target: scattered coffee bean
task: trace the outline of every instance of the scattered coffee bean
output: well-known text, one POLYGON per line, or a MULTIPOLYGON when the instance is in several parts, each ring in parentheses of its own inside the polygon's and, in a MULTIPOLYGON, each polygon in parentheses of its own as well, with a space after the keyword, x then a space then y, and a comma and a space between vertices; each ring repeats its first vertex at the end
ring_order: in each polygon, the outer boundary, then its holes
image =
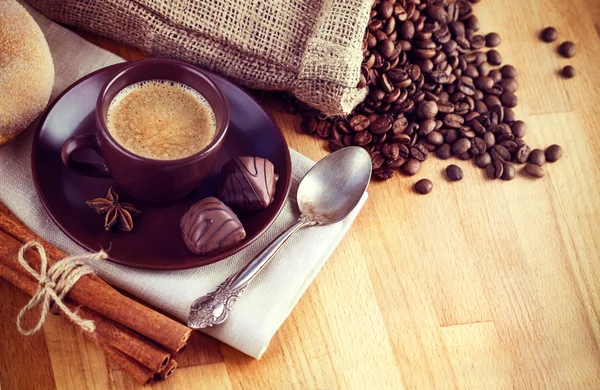
POLYGON ((518 76, 518 72, 516 68, 514 66, 510 65, 506 64, 508 65, 504 65, 501 69, 501 73, 504 78, 515 78, 518 76))
POLYGON ((439 147, 436 151, 436 156, 441 159, 445 160, 451 157, 452 155, 451 145, 446 143, 445 143, 439 147))
POLYGON ((490 154, 486 152, 481 155, 476 157, 474 161, 477 166, 481 168, 485 168, 492 163, 492 159, 490 155, 490 154))
POLYGON ((556 161, 562 157, 562 148, 558 145, 555 144, 548 147, 545 152, 545 157, 547 162, 554 162, 556 161))
POLYGON ((463 172, 462 170, 459 166, 452 164, 446 168, 446 174, 448 178, 452 181, 458 181, 462 179, 463 177, 463 172))
POLYGON ((548 27, 541 31, 540 37, 544 42, 548 42, 549 43, 555 41, 558 37, 558 32, 556 28, 552 27, 548 27))
POLYGON ((576 74, 576 69, 572 66, 568 65, 564 67, 561 72, 561 75, 566 78, 571 78, 575 76, 576 74))
POLYGON ((452 150, 454 154, 459 155, 469 151, 472 145, 468 138, 462 138, 457 141, 456 141, 452 147, 452 150))
POLYGON ((496 66, 501 64, 502 62, 502 56, 497 50, 493 49, 487 52, 487 60, 491 65, 495 65, 496 66))
POLYGON ((531 152, 530 147, 526 144, 522 144, 524 145, 519 146, 515 154, 515 159, 518 163, 522 164, 527 162, 528 159, 531 152))
POLYGON ((528 159, 529 163, 532 164, 536 165, 541 166, 546 162, 545 153, 540 149, 535 149, 531 151, 531 152, 528 159))
POLYGON ((500 99, 502 104, 507 107, 512 108, 518 105, 518 99, 517 97, 514 93, 509 91, 505 91, 501 96, 500 99))
POLYGON ((524 171, 530 175, 536 178, 540 178, 543 177, 545 173, 544 174, 543 168, 539 166, 534 164, 528 164, 524 167, 524 171))
POLYGON ((526 125, 523 121, 520 120, 514 121, 511 126, 511 130, 514 137, 518 138, 522 138, 525 136, 526 130, 526 125))
POLYGON ((499 161, 500 160, 495 160, 486 167, 486 175, 491 179, 498 179, 502 176, 503 172, 503 162, 499 161))
POLYGON ((485 38, 486 46, 491 48, 499 46, 501 42, 501 38, 499 34, 494 32, 487 34, 485 38))
POLYGON ((515 169, 513 165, 509 163, 505 162, 503 165, 503 170, 501 178, 503 180, 508 181, 512 180, 515 176, 515 169))
POLYGON ((402 166, 401 168, 403 173, 409 176, 412 176, 416 174, 420 169, 421 165, 420 161, 417 160, 413 158, 410 158, 406 160, 406 161, 402 166))
POLYGON ((559 46, 558 50, 559 54, 566 58, 572 58, 576 53, 576 46, 573 42, 569 41, 565 41, 559 46))
POLYGON ((415 191, 420 194, 426 194, 430 193, 433 187, 433 186, 432 182, 428 179, 420 179, 422 180, 417 181, 414 186, 415 191))
POLYGON ((394 171, 392 168, 386 167, 382 167, 384 168, 380 168, 373 171, 373 175, 376 179, 381 180, 385 180, 389 179, 394 176, 394 171))

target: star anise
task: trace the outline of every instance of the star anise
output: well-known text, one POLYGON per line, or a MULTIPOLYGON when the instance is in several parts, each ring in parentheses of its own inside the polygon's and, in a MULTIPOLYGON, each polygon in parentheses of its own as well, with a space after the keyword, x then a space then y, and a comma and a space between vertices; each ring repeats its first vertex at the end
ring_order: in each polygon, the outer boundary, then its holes
POLYGON ((133 217, 138 215, 142 212, 129 203, 118 203, 119 198, 117 193, 110 187, 105 198, 99 198, 88 201, 85 203, 101 215, 105 215, 105 230, 108 231, 118 222, 119 228, 124 231, 130 231, 133 227, 133 217))

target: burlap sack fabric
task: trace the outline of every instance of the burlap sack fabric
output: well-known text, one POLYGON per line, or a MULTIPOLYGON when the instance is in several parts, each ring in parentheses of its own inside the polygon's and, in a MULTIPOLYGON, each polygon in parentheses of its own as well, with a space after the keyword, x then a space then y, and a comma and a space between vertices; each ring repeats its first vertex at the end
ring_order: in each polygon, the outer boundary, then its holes
POLYGON ((366 96, 366 89, 357 89, 362 59, 362 44, 373 0, 90 0, 26 0, 50 18, 62 23, 109 37, 118 41, 141 49, 153 56, 177 59, 190 62, 226 75, 242 85, 257 89, 289 91, 298 98, 328 114, 348 113, 366 96))

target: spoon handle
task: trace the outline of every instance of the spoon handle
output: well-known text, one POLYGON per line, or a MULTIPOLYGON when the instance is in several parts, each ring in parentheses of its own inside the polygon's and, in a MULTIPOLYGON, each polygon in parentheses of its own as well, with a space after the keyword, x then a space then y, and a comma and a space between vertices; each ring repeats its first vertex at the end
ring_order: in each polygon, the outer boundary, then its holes
POLYGON ((199 298, 192 304, 188 321, 188 326, 195 329, 204 328, 223 323, 226 319, 234 303, 260 271, 264 268, 274 255, 291 236, 302 227, 315 224, 303 215, 297 222, 282 233, 252 260, 239 271, 229 277, 222 283, 218 286, 216 290, 204 296, 199 298))

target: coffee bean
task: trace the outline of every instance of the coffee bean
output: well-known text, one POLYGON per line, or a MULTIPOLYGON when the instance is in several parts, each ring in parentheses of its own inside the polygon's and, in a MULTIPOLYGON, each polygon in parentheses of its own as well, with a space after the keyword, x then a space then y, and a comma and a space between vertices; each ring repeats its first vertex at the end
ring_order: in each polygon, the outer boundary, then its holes
POLYGON ((381 152, 383 156, 387 159, 394 160, 398 158, 399 156, 400 151, 399 144, 395 143, 386 143, 382 145, 381 152))
POLYGON ((513 93, 517 91, 519 87, 519 84, 517 80, 513 78, 506 78, 499 81, 498 84, 505 91, 511 92, 513 93))
POLYGON ((373 170, 378 169, 382 166, 385 161, 385 159, 381 154, 381 152, 376 151, 371 153, 370 154, 372 162, 372 168, 373 170))
POLYGON ((417 110, 417 114, 420 118, 427 119, 435 118, 438 112, 438 106, 436 102, 434 101, 422 101, 418 106, 417 110))
POLYGON ((541 31, 540 37, 542 40, 549 43, 555 41, 558 37, 558 31, 553 27, 548 27, 541 31))
POLYGON ((316 130, 316 134, 321 138, 326 139, 330 137, 332 133, 332 123, 331 123, 327 121, 321 121, 317 126, 316 130))
POLYGON ((394 5, 393 2, 389 1, 383 1, 378 4, 377 10, 378 14, 381 19, 386 19, 390 18, 393 14, 394 9, 394 5))
POLYGON ((464 152, 466 153, 463 153, 456 156, 461 160, 468 160, 472 157, 471 156, 469 152, 464 152))
POLYGON ((530 175, 531 176, 536 178, 540 178, 544 176, 545 173, 541 167, 535 164, 528 164, 524 167, 524 171, 530 175))
POLYGON ((433 186, 432 182, 428 179, 421 179, 415 183, 414 188, 415 191, 420 194, 426 194, 430 193, 433 187, 433 186))
POLYGON ((417 144, 411 148, 410 149, 410 156, 417 160, 422 162, 426 160, 429 152, 422 144, 417 144))
POLYGON ((499 46, 501 42, 501 38, 499 34, 494 32, 493 32, 486 35, 485 40, 486 46, 491 47, 491 48, 499 46))
POLYGON ((576 74, 576 69, 572 66, 568 65, 563 68, 561 72, 561 75, 566 78, 571 78, 575 76, 576 74))
POLYGON ((461 138, 454 143, 452 147, 452 150, 455 155, 459 155, 469 151, 468 150, 471 148, 471 141, 468 140, 470 139, 465 138, 461 138))
POLYGON ((366 129, 370 126, 370 121, 366 116, 362 115, 359 114, 354 116, 349 120, 349 124, 352 129, 356 132, 362 131, 366 129))
MULTIPOLYGON (((394 43, 392 40, 388 39, 384 39, 378 43, 378 48, 379 52, 382 56, 386 58, 390 58, 392 55, 394 51, 394 43)), ((382 32, 384 35, 386 34, 382 32)))
POLYGON ((332 153, 343 148, 344 146, 341 141, 334 139, 332 139, 328 141, 328 148, 332 153))
POLYGON ((528 159, 531 152, 531 151, 530 147, 526 144, 522 144, 524 145, 519 146, 515 154, 515 159, 517 162, 522 164, 527 162, 528 159))
POLYGON ((511 124, 511 129, 512 133, 515 137, 520 138, 524 137, 526 133, 526 125, 523 121, 519 120, 518 120, 511 124))
POLYGON ((421 164, 419 161, 413 158, 408 158, 402 166, 401 168, 403 173, 409 176, 413 176, 414 175, 420 170, 421 164))
POLYGON ((380 168, 373 171, 373 177, 379 180, 385 180, 389 179, 394 176, 394 172, 392 168, 388 167, 382 167, 384 168, 380 168))
POLYGON ((485 132, 482 137, 484 141, 485 142, 488 149, 495 145, 496 141, 495 139, 495 135, 491 132, 485 132))
POLYGON ((471 15, 463 21, 465 28, 475 30, 473 31, 478 31, 480 28, 480 24, 478 19, 475 15, 471 15))
POLYGON ((452 164, 446 167, 446 174, 448 178, 452 181, 458 181, 462 179, 463 177, 463 172, 461 168, 456 165, 452 164))
POLYGON ((503 166, 503 162, 496 160, 495 160, 486 167, 486 175, 491 179, 498 179, 502 176, 504 167, 503 166))
POLYGON ((565 41, 558 47, 558 51, 560 55, 566 58, 572 58, 576 53, 576 46, 573 42, 569 41, 565 41))
POLYGON ((508 65, 505 65, 500 69, 501 73, 504 78, 516 78, 518 74, 517 70, 514 66, 510 65, 506 64, 508 65))
POLYGON ((502 104, 503 105, 510 108, 516 107, 518 103, 518 99, 517 96, 513 93, 509 91, 506 91, 501 95, 500 100, 502 104))
POLYGON ((516 115, 513 109, 509 108, 510 107, 505 107, 503 111, 504 111, 504 123, 510 124, 516 121, 516 115))
POLYGON ((535 149, 531 151, 531 152, 528 159, 529 163, 540 166, 542 166, 546 161, 545 153, 540 149, 535 149))
POLYGON ((474 80, 475 87, 481 90, 485 91, 493 87, 494 86, 494 82, 490 77, 484 76, 480 76, 474 80))
POLYGON ((447 127, 454 128, 460 128, 464 123, 464 118, 461 116, 454 114, 447 114, 444 118, 443 122, 447 127))
POLYGON ((444 161, 452 156, 452 152, 451 147, 449 144, 445 143, 436 149, 436 156, 444 161))
POLYGON ((414 37, 415 31, 414 24, 412 21, 408 20, 401 23, 399 29, 398 29, 400 37, 405 40, 410 40, 414 37))
POLYGON ((355 144, 359 146, 363 146, 367 145, 371 142, 372 138, 372 134, 369 131, 365 130, 355 134, 353 140, 355 144))
POLYGON ((501 177, 502 180, 509 181, 515 178, 515 169, 513 165, 507 162, 506 161, 503 165, 503 171, 501 177))
POLYGON ((477 166, 481 168, 485 168, 492 163, 492 159, 489 153, 486 152, 481 155, 476 157, 474 161, 477 166))
POLYGON ((389 168, 395 169, 399 168, 404 164, 405 160, 403 157, 399 157, 396 159, 387 159, 385 163, 384 162, 384 166, 391 167, 389 168))
POLYGON ((469 151, 472 156, 478 156, 486 152, 487 148, 487 146, 485 142, 482 138, 476 137, 471 141, 472 145, 469 151))
POLYGON ((437 131, 433 131, 428 134, 426 138, 428 142, 434 145, 442 145, 444 142, 444 138, 442 134, 437 131))
POLYGON ((554 162, 561 158, 562 154, 562 148, 558 145, 555 144, 548 147, 545 152, 545 157, 547 162, 554 162))
POLYGON ((487 52, 487 60, 491 65, 495 65, 496 66, 501 64, 502 62, 502 56, 497 50, 493 49, 487 52))
POLYGON ((478 50, 482 48, 486 45, 486 38, 481 35, 477 34, 471 37, 470 41, 472 50, 478 50))
POLYGON ((318 122, 316 118, 313 115, 304 117, 301 123, 301 128, 304 133, 310 134, 315 132, 317 128, 318 122))
POLYGON ((509 161, 511 157, 510 152, 503 145, 498 144, 494 146, 493 146, 490 152, 490 154, 493 160, 505 161, 509 161))
POLYGON ((387 116, 382 116, 378 118, 371 122, 369 129, 372 133, 378 135, 383 134, 390 130, 392 127, 393 122, 391 117, 386 115, 387 116))

